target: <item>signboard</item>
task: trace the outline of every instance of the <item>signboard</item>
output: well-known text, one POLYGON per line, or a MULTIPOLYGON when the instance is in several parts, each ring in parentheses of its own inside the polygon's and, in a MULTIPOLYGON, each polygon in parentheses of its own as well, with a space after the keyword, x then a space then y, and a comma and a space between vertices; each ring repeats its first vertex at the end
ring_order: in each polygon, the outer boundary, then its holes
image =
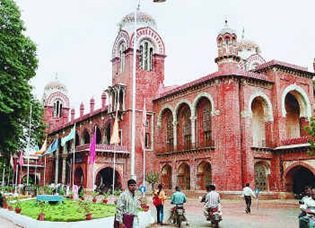
POLYGON ((141 193, 145 193, 146 191, 146 187, 145 186, 141 186, 140 185, 139 190, 141 193))

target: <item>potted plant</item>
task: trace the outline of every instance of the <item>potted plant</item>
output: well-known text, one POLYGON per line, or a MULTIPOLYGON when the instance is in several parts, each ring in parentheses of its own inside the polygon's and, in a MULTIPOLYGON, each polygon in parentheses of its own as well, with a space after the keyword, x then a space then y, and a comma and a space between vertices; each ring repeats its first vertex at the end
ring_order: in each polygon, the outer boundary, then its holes
POLYGON ((92 200, 95 204, 97 201, 96 197, 100 194, 97 192, 93 191, 92 194, 93 199, 92 200))
POLYGON ((8 206, 6 196, 3 196, 2 199, 3 201, 2 208, 6 209, 8 206))
POLYGON ((86 220, 90 220, 92 219, 92 215, 90 207, 90 202, 82 200, 81 200, 79 201, 78 202, 78 210, 83 210, 85 214, 86 218, 86 220))
POLYGON ((147 200, 145 196, 142 196, 140 199, 140 204, 141 208, 145 211, 148 211, 149 209, 149 205, 147 204, 147 200))
POLYGON ((82 190, 79 192, 79 196, 81 200, 84 200, 84 190, 82 190))
POLYGON ((103 198, 103 203, 106 204, 108 203, 108 199, 109 193, 105 192, 107 193, 104 193, 103 198))
POLYGON ((73 193, 72 189, 71 191, 70 189, 69 195, 69 199, 73 199, 74 198, 73 193))
POLYGON ((13 208, 11 204, 12 198, 12 196, 8 196, 7 199, 7 209, 11 211, 13 210, 13 208))
POLYGON ((38 220, 41 221, 45 220, 45 214, 44 212, 46 208, 46 202, 41 200, 40 199, 37 203, 38 208, 39 206, 39 211, 40 211, 38 215, 38 220))
POLYGON ((20 214, 21 210, 22 210, 21 203, 20 199, 17 197, 15 199, 15 212, 18 214, 20 214))

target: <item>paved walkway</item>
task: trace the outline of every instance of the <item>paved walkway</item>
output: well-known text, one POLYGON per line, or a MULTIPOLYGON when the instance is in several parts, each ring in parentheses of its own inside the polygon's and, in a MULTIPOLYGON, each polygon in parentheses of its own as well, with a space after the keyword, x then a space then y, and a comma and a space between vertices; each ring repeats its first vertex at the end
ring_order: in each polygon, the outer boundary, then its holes
MULTIPOLYGON (((220 224, 220 228, 249 228, 253 227, 258 228, 270 228, 277 227, 294 228, 298 227, 298 221, 297 217, 299 213, 299 206, 296 200, 263 200, 258 203, 254 200, 252 207, 252 214, 245 214, 244 209, 245 205, 243 200, 222 200, 223 210, 223 220, 220 224)), ((38 221, 25 216, 16 214, 15 212, 4 209, 0 209, 0 227, 3 228, 54 228, 58 227, 67 228, 84 228, 88 227, 99 228, 113 228, 113 217, 76 222, 67 223, 63 222, 56 222, 38 221)), ((201 210, 202 204, 196 199, 188 199, 188 202, 186 206, 186 214, 190 224, 190 227, 196 228, 203 227, 211 227, 209 222, 206 221, 202 214, 201 210)), ((150 205, 149 213, 141 212, 140 215, 140 227, 144 228, 146 224, 154 222, 151 220, 156 218, 156 211, 154 206, 150 205)), ((171 204, 166 201, 165 208, 165 216, 164 221, 166 221, 171 204)), ((161 227, 155 224, 150 227, 161 227)), ((172 227, 171 225, 167 226, 163 226, 163 228, 172 227)))

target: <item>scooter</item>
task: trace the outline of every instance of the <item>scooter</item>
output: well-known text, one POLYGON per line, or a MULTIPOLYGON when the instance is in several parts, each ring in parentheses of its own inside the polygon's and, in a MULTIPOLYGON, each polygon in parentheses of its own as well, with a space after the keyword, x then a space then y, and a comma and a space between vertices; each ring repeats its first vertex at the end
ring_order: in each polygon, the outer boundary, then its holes
POLYGON ((222 219, 222 216, 218 209, 219 208, 209 208, 208 210, 208 214, 207 219, 209 222, 210 220, 214 228, 215 227, 219 227, 219 223, 222 219))
POLYGON ((182 221, 186 221, 186 219, 184 215, 185 214, 185 210, 183 204, 178 204, 180 205, 175 205, 173 208, 172 214, 173 212, 172 218, 172 222, 175 226, 180 227, 181 227, 181 225, 182 221))

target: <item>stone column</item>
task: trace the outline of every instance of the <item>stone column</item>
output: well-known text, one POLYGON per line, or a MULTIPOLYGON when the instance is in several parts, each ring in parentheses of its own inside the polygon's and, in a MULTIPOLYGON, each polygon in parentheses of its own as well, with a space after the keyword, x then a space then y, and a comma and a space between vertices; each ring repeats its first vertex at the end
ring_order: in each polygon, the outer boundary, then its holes
POLYGON ((173 139, 174 143, 174 151, 177 151, 177 121, 173 121, 173 135, 174 141, 173 139))
MULTIPOLYGON (((58 177, 59 165, 59 144, 58 142, 57 148, 55 154, 55 184, 58 184, 58 179, 59 175, 58 177)), ((56 137, 57 138, 60 136, 57 134, 56 137)))
POLYGON ((192 147, 194 148, 196 147, 195 142, 196 144, 196 128, 195 130, 196 122, 196 118, 197 120, 196 116, 192 116, 190 117, 191 123, 191 136, 192 134, 191 139, 192 147))
POLYGON ((62 155, 62 184, 65 185, 66 183, 65 184, 66 176, 66 164, 67 166, 66 161, 67 155, 68 154, 64 153, 62 155))

